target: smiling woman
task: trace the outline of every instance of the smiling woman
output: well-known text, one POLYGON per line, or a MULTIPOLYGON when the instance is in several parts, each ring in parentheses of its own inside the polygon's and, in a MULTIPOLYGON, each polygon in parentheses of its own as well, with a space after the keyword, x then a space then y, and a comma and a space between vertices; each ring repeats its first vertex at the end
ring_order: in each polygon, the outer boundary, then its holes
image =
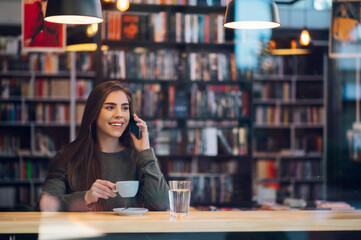
POLYGON ((46 178, 40 200, 40 210, 45 211, 107 211, 124 206, 139 207, 145 207, 151 210, 166 210, 168 206, 168 186, 160 169, 152 148, 150 148, 147 124, 135 114, 133 105, 132 92, 117 81, 108 81, 100 84, 92 90, 87 101, 82 120, 79 135, 74 141, 62 148, 56 156, 46 178), (116 181, 138 180, 140 184, 138 193, 133 198, 122 198, 114 193, 116 181), (142 128, 142 136, 138 139, 129 129, 129 122, 132 115, 137 125, 142 128))

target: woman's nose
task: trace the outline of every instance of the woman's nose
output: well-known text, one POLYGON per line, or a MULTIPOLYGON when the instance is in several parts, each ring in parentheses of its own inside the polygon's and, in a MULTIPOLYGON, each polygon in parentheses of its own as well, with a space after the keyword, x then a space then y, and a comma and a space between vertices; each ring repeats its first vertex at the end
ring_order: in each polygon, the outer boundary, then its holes
POLYGON ((115 117, 117 118, 121 118, 123 113, 121 110, 121 108, 116 108, 116 110, 114 112, 115 117))

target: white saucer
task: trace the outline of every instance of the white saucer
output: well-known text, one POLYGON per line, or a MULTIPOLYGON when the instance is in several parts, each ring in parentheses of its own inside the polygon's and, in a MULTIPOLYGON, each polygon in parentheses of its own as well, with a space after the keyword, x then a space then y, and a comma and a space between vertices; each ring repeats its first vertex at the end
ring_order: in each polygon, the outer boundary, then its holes
POLYGON ((113 211, 118 214, 122 216, 140 216, 146 213, 149 210, 146 208, 126 208, 128 209, 120 208, 114 208, 113 211))

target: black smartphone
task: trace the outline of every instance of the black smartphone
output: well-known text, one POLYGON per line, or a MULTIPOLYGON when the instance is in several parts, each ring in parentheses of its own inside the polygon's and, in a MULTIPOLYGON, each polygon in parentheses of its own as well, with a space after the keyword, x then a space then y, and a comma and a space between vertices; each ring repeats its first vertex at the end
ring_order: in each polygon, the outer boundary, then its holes
POLYGON ((141 137, 141 132, 140 127, 136 125, 137 123, 134 119, 133 115, 130 115, 129 127, 131 132, 135 135, 137 139, 140 139, 141 137))

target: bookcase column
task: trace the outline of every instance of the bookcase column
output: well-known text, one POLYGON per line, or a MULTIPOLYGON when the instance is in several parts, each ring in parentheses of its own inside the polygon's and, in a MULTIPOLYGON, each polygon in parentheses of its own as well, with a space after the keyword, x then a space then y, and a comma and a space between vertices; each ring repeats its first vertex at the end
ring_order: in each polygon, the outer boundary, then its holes
POLYGON ((70 122, 70 141, 74 140, 76 136, 76 103, 76 69, 77 71, 76 64, 76 53, 74 52, 70 52, 71 65, 70 74, 70 122))

